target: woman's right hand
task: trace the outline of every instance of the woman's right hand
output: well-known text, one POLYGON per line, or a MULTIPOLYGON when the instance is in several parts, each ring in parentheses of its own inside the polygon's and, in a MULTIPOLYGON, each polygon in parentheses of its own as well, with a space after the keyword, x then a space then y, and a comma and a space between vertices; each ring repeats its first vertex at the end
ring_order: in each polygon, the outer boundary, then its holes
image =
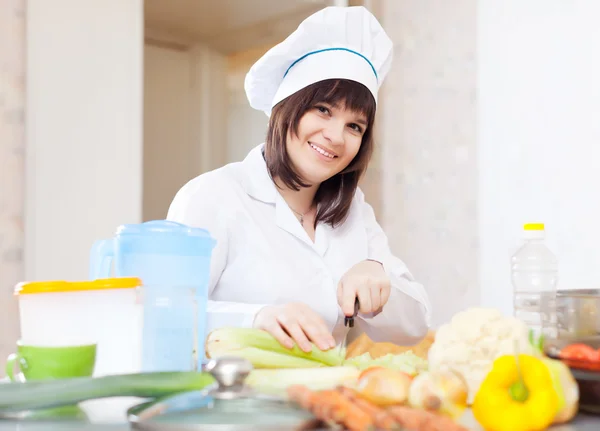
POLYGON ((324 351, 329 349, 335 347, 335 341, 332 335, 329 331, 323 319, 315 312, 305 304, 296 302, 279 305, 266 306, 259 311, 255 318, 253 327, 264 330, 272 335, 284 346, 291 349, 295 343, 305 352, 311 351, 311 342, 315 344, 318 348, 324 351))

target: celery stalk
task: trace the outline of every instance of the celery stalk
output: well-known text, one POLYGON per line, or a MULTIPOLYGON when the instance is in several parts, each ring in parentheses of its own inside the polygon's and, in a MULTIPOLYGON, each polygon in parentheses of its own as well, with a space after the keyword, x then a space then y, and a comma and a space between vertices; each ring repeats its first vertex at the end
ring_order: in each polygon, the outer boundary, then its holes
POLYGON ((228 352, 224 355, 220 356, 234 356, 241 357, 249 361, 254 367, 259 369, 266 368, 314 368, 327 367, 327 365, 321 362, 304 358, 292 356, 287 354, 264 350, 252 347, 246 347, 232 352, 228 352))
POLYGON ((361 371, 352 366, 342 366, 340 367, 314 368, 312 369, 256 369, 252 371, 245 380, 245 384, 262 394, 286 397, 286 388, 293 385, 301 384, 314 391, 321 390, 333 389, 339 386, 355 387, 361 371))
POLYGON ((305 368, 329 366, 338 366, 342 364, 344 357, 335 349, 323 351, 313 344, 311 352, 304 352, 296 344, 291 350, 282 345, 271 335, 265 331, 251 328, 232 328, 228 327, 214 330, 208 336, 206 342, 206 353, 208 358, 215 358, 223 356, 238 356, 249 360, 255 368, 305 368))

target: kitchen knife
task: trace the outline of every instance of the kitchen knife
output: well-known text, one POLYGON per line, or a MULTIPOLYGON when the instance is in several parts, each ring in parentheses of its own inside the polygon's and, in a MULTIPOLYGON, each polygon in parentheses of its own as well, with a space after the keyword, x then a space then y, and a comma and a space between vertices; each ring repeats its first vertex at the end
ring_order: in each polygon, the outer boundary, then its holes
MULTIPOLYGON (((354 306, 354 312, 352 316, 345 316, 344 325, 346 327, 352 328, 354 325, 354 319, 357 315, 360 308, 358 297, 356 296, 354 306)), ((349 330, 347 330, 345 335, 340 345, 338 353, 341 356, 345 354, 344 350, 346 346, 346 342, 349 330)))

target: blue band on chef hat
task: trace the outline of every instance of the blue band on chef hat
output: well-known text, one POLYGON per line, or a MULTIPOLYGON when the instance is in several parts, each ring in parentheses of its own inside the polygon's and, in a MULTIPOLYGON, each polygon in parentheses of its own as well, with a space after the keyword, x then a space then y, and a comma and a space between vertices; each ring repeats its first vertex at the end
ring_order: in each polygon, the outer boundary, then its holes
POLYGON ((313 51, 306 54, 296 60, 289 66, 284 75, 284 79, 292 67, 305 58, 311 55, 323 52, 330 51, 346 51, 357 55, 364 59, 368 63, 372 70, 377 80, 378 80, 378 75, 374 67, 370 61, 366 57, 360 53, 350 49, 344 48, 327 48, 319 50, 313 51))

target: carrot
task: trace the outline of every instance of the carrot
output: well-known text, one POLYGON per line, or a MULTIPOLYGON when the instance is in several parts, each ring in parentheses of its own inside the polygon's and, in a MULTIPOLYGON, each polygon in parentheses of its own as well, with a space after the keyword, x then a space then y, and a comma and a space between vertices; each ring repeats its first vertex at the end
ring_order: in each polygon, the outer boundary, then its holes
POLYGON ((362 398, 352 389, 344 387, 337 388, 342 395, 359 408, 366 412, 371 417, 378 428, 385 430, 395 430, 400 428, 399 425, 391 414, 384 409, 362 398))
POLYGON ((288 388, 287 392, 290 400, 298 404, 315 415, 318 419, 329 423, 334 422, 345 425, 351 431, 370 431, 374 428, 374 424, 369 415, 357 407, 335 390, 313 391, 301 385, 295 385, 288 388))
POLYGON ((424 410, 418 410, 410 407, 402 406, 395 406, 387 409, 387 410, 403 428, 409 431, 425 431, 427 424, 431 419, 431 413, 424 410))
POLYGON ((299 405, 304 409, 314 414, 319 419, 325 421, 327 418, 323 409, 325 406, 321 403, 318 402, 317 393, 310 390, 306 387, 302 385, 293 385, 288 388, 287 391, 289 399, 299 405))
POLYGON ((313 392, 306 387, 302 385, 292 385, 287 388, 287 393, 290 400, 298 404, 303 408, 307 410, 311 410, 312 404, 312 398, 313 392))
POLYGON ((449 417, 436 414, 432 414, 436 417, 429 422, 428 426, 427 431, 469 431, 465 427, 457 423, 449 417))
POLYGON ((321 392, 324 397, 323 402, 332 405, 329 417, 331 418, 335 418, 336 422, 341 423, 347 427, 351 431, 363 431, 372 430, 375 424, 369 414, 355 405, 348 399, 339 392, 335 390, 327 390, 321 392))
POLYGON ((395 406, 387 409, 406 431, 468 431, 466 428, 447 417, 427 411, 404 406, 395 406))

